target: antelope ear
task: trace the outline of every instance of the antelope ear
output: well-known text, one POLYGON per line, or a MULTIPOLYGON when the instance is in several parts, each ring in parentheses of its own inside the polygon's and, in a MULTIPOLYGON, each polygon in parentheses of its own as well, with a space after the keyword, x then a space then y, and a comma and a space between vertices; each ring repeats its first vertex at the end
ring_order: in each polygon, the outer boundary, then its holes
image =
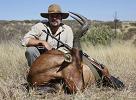
POLYGON ((72 62, 72 57, 70 53, 65 53, 64 56, 64 61, 70 63, 72 62))

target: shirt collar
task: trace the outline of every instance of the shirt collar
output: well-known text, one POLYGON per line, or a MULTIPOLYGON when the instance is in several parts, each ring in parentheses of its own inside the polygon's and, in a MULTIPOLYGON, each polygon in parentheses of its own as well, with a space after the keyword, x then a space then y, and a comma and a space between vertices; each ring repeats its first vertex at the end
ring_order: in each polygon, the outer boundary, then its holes
POLYGON ((62 33, 64 30, 64 29, 61 25, 55 34, 56 37, 57 35, 62 33))
POLYGON ((47 27, 50 33, 51 34, 55 36, 56 36, 62 33, 64 30, 63 23, 58 29, 55 34, 52 34, 51 30, 49 26, 47 27))

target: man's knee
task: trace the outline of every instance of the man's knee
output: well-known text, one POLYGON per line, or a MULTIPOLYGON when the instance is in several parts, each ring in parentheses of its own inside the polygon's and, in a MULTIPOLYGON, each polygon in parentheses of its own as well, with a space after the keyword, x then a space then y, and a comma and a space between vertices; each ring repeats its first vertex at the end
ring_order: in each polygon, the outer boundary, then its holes
POLYGON ((36 53, 36 51, 38 52, 39 51, 35 49, 38 49, 35 47, 27 47, 26 49, 25 56, 32 55, 36 53))
POLYGON ((40 53, 36 47, 28 47, 26 50, 25 55, 27 59, 35 59, 40 56, 40 53))
POLYGON ((40 54, 37 48, 35 47, 27 47, 26 49, 25 56, 36 56, 34 55, 39 56, 40 54))
POLYGON ((31 66, 34 61, 35 61, 38 56, 40 56, 40 54, 37 48, 35 47, 28 47, 26 50, 25 55, 28 62, 28 65, 31 66))

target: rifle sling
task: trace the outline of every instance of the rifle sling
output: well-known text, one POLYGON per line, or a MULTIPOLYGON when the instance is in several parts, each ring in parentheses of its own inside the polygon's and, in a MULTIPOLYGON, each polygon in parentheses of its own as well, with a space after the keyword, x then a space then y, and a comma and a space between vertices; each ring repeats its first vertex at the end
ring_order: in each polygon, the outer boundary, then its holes
POLYGON ((94 75, 96 80, 97 82, 97 80, 101 80, 101 78, 98 72, 94 66, 94 65, 91 64, 93 63, 90 63, 89 59, 86 59, 88 58, 83 55, 83 62, 90 68, 94 75))

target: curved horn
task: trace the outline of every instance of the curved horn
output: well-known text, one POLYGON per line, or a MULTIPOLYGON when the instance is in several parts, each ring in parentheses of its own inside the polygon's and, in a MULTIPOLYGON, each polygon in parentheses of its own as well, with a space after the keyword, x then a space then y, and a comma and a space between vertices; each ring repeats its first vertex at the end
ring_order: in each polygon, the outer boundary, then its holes
POLYGON ((75 47, 81 49, 80 39, 87 31, 89 27, 88 21, 87 18, 81 15, 76 13, 70 12, 70 14, 72 14, 72 15, 70 15, 73 19, 75 19, 76 21, 80 23, 81 27, 79 30, 76 34, 74 34, 74 41, 73 41, 73 47, 75 47), (74 15, 74 16, 73 16, 74 15), (76 16, 76 17, 75 17, 76 16))
POLYGON ((89 27, 88 21, 87 18, 79 14, 73 12, 70 12, 71 14, 73 14, 73 15, 70 15, 72 18, 75 19, 76 21, 80 23, 81 27, 80 30, 78 31, 78 38, 81 38, 87 31, 89 27), (78 18, 75 17, 76 15, 78 18), (74 17, 73 15, 75 15, 74 17))

